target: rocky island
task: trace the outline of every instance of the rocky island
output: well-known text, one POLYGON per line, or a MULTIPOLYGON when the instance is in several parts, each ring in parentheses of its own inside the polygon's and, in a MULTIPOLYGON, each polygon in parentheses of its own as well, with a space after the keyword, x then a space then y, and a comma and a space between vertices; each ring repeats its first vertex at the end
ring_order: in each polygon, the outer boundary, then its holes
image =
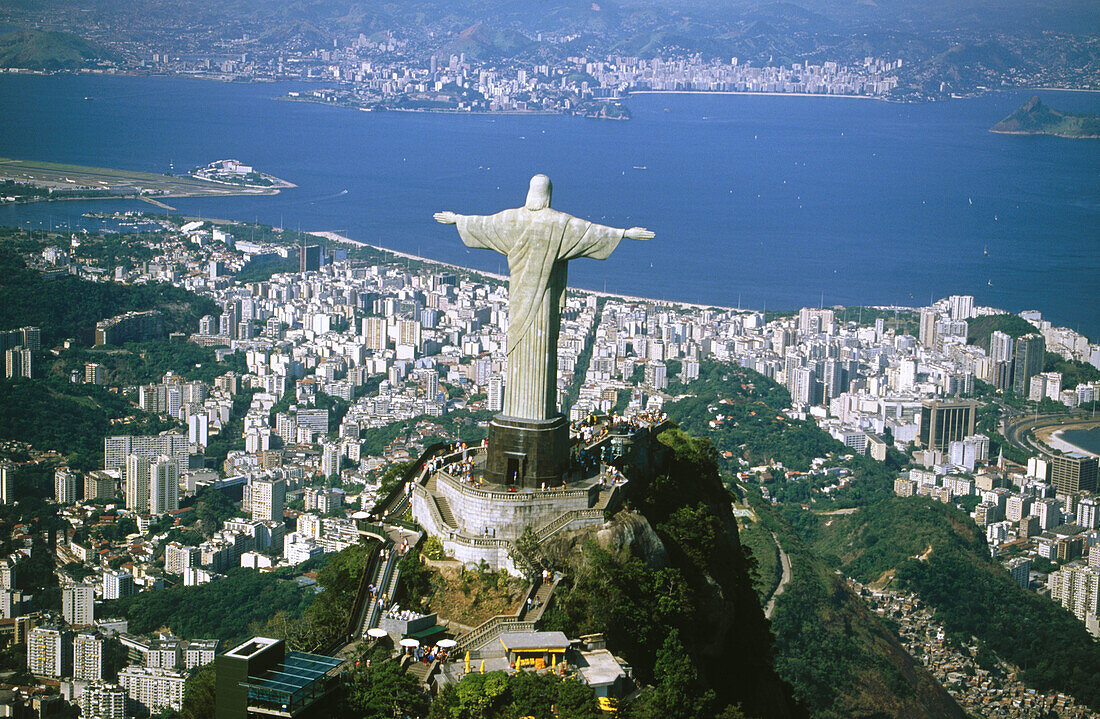
POLYGON ((1001 134, 1051 135, 1068 138, 1100 138, 1100 116, 1094 115, 1064 113, 1044 105, 1037 96, 1033 96, 1023 105, 1010 115, 993 126, 989 131, 1001 134))

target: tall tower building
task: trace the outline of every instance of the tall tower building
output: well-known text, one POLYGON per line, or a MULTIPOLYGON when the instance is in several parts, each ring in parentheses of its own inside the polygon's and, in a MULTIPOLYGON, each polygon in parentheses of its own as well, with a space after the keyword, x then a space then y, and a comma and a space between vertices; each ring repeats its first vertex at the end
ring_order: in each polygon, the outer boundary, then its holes
POLYGON ((1093 491, 1097 490, 1098 470, 1098 459, 1079 453, 1068 453, 1053 456, 1050 461, 1051 481, 1057 494, 1073 494, 1084 491, 1093 491))
POLYGON ((951 319, 956 321, 969 319, 974 316, 973 310, 974 304, 974 297, 967 295, 953 295, 949 297, 949 302, 951 319))
POLYGON ((250 502, 252 519, 262 521, 282 521, 285 497, 286 485, 285 480, 281 479, 255 480, 250 484, 250 502))
POLYGON ((13 484, 14 464, 7 460, 0 460, 0 504, 9 504, 14 501, 13 488, 13 484))
POLYGON ((496 374, 491 376, 488 382, 488 388, 487 397, 489 410, 495 412, 499 412, 503 410, 504 392, 504 380, 501 374, 496 374))
POLYGON ((175 460, 163 455, 156 459, 149 467, 149 512, 155 516, 178 510, 179 465, 175 460))
POLYGON ((1015 356, 1013 368, 1013 393, 1020 397, 1026 397, 1029 390, 1031 377, 1041 372, 1045 361, 1045 341, 1041 334, 1030 334, 1017 338, 1015 345, 1015 356))
POLYGON ((131 454, 126 459, 125 494, 126 506, 130 510, 142 513, 149 511, 150 479, 150 458, 135 454, 131 454))
POLYGON ((75 679, 94 682, 102 680, 104 671, 104 640, 95 631, 86 631, 76 634, 73 640, 73 675, 75 679))
POLYGON ((364 345, 366 349, 378 352, 385 350, 387 345, 386 320, 382 317, 373 316, 362 319, 362 331, 364 339, 364 345))
POLYGON ((62 615, 66 622, 72 625, 92 625, 94 621, 94 589, 93 585, 77 584, 71 584, 62 587, 62 615))
POLYGON ((55 472, 55 495, 56 501, 60 504, 69 504, 74 503, 80 499, 78 487, 80 477, 79 473, 67 467, 60 467, 55 472))
POLYGON ((1006 333, 999 331, 995 331, 991 333, 990 342, 990 350, 989 357, 993 362, 1011 361, 1013 357, 1013 338, 1006 333))
POLYGON ((921 344, 926 347, 932 347, 936 339, 936 329, 937 315, 936 310, 926 309, 921 311, 919 329, 919 335, 918 339, 921 344))
POLYGON ((72 675, 72 636, 70 632, 53 625, 43 625, 32 629, 27 635, 27 659, 29 672, 35 676, 59 678, 72 675))
POLYGON ((322 255, 322 247, 319 245, 300 245, 300 272, 319 271, 321 265, 322 255))
POLYGON ((920 447, 946 452, 951 442, 959 441, 975 433, 976 419, 978 404, 977 400, 922 400, 919 436, 920 447))

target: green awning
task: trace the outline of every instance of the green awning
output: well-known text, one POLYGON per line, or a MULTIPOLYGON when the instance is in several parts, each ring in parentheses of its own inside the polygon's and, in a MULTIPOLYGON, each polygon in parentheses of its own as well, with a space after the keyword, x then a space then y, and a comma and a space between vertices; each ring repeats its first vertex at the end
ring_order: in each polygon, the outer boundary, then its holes
POLYGON ((431 627, 412 633, 405 635, 408 637, 418 639, 423 639, 447 632, 446 627, 437 624, 431 627))

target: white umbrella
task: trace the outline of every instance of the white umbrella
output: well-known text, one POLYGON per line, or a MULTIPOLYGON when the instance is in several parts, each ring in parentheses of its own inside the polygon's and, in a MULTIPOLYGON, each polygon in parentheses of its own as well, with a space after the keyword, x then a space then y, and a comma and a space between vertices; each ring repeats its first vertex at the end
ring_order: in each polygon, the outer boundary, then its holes
POLYGON ((387 636, 387 632, 383 629, 375 627, 368 629, 367 634, 372 637, 378 639, 387 636))
POLYGON ((417 639, 411 638, 405 638, 400 641, 400 646, 408 648, 418 647, 420 643, 417 639))
POLYGON ((452 648, 457 645, 457 641, 453 639, 442 639, 435 644, 439 647, 446 649, 452 648))

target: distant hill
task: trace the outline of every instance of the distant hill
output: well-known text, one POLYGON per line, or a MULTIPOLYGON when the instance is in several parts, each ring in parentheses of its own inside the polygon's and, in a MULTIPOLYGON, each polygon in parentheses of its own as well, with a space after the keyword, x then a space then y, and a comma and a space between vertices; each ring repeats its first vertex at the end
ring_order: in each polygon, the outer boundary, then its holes
POLYGON ((110 51, 70 33, 29 30, 21 29, 0 34, 0 67, 40 70, 72 70, 94 65, 102 61, 115 59, 110 51))
POLYGON ((991 128, 991 132, 1002 134, 1040 134, 1071 138, 1083 138, 1096 139, 1100 138, 1100 115, 1079 115, 1064 113, 1044 105, 1036 95, 1014 112, 991 128))

